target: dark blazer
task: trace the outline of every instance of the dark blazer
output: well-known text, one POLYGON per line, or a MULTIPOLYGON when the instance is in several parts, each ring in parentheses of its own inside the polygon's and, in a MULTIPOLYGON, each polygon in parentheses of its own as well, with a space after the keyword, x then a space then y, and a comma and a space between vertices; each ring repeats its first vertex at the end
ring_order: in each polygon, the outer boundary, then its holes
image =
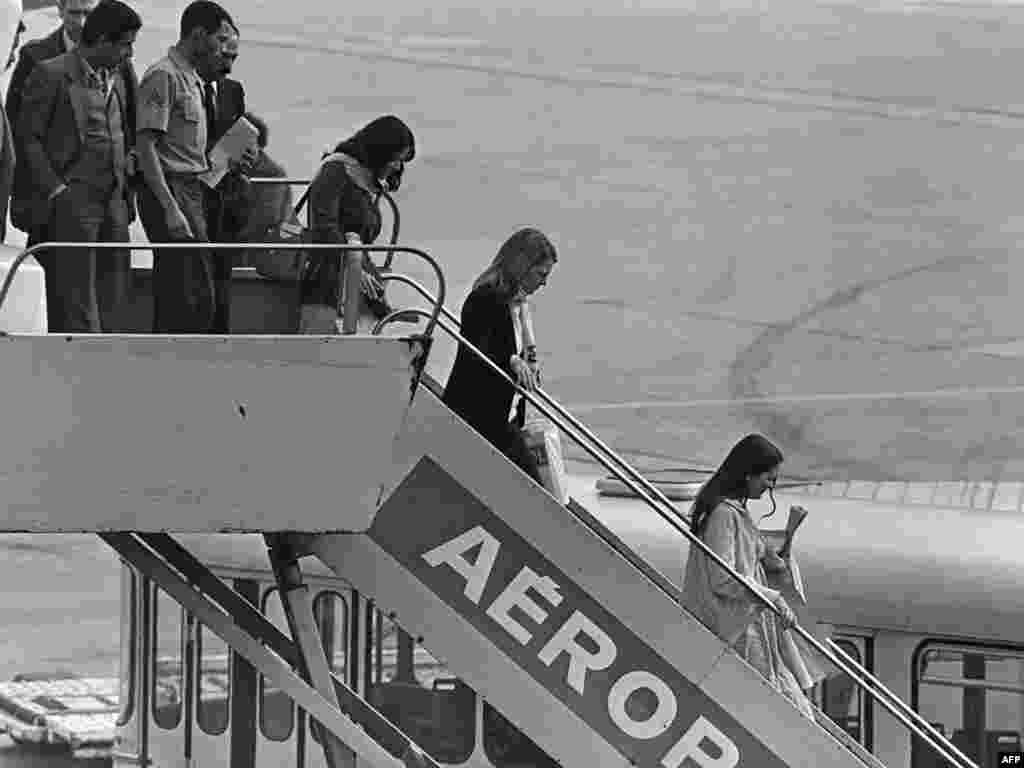
POLYGON ((217 142, 234 123, 240 117, 245 113, 245 98, 244 89, 240 81, 225 77, 217 81, 216 115, 213 134, 208 138, 211 145, 217 142))
MULTIPOLYGON (((11 126, 17 126, 22 102, 25 82, 32 70, 39 62, 49 60, 67 52, 64 41, 63 27, 59 27, 46 37, 26 42, 21 46, 18 59, 9 82, 5 107, 11 126)), ((125 80, 127 91, 126 96, 129 103, 127 107, 132 115, 130 145, 135 146, 134 126, 135 122, 134 117, 136 109, 135 93, 137 89, 138 79, 132 61, 127 61, 122 68, 122 75, 125 80)))
MULTIPOLYGON (((506 432, 515 389, 468 349, 460 346, 444 392, 443 401, 454 411, 478 431, 493 442, 506 432)), ((516 353, 514 328, 508 303, 491 287, 482 287, 471 292, 462 307, 461 320, 462 335, 515 380, 509 359, 516 353)))
MULTIPOLYGON (((24 186, 16 185, 12 211, 16 208, 37 226, 43 226, 48 219, 50 208, 47 196, 64 181, 64 175, 78 158, 87 128, 87 106, 84 86, 87 78, 81 57, 73 52, 37 64, 26 81, 16 136, 19 143, 24 186)), ((136 120, 128 107, 127 85, 122 75, 114 78, 114 98, 119 98, 125 127, 125 155, 131 148, 129 141, 136 120)), ((132 200, 127 199, 129 185, 125 185, 126 199, 131 211, 132 200)))
MULTIPOLYGON (((205 207, 209 237, 216 241, 234 241, 245 224, 247 217, 244 182, 237 172, 228 172, 218 185, 215 192, 205 195, 205 207)), ((245 99, 243 86, 239 81, 224 77, 217 80, 216 109, 212 129, 208 135, 207 148, 211 148, 245 112, 245 99)))
MULTIPOLYGON (((363 244, 371 244, 376 240, 382 230, 382 219, 378 206, 379 186, 367 170, 354 161, 331 160, 323 163, 315 175, 309 188, 309 208, 311 240, 315 243, 344 243, 344 233, 350 232, 358 233, 363 244)), ((300 288, 300 303, 337 306, 339 301, 338 288, 341 258, 337 252, 318 250, 309 253, 300 288)), ((380 276, 371 259, 364 261, 364 268, 374 274, 380 276)), ((381 316, 377 311, 368 310, 377 316, 381 316)))
MULTIPOLYGON (((45 37, 27 42, 21 46, 18 60, 9 82, 5 109, 13 133, 15 150, 18 160, 14 174, 11 201, 11 219, 14 226, 26 232, 35 225, 34 187, 24 155, 20 134, 20 117, 27 79, 38 64, 66 53, 62 26, 45 37)), ((138 77, 132 62, 128 61, 120 68, 124 87, 124 130, 129 151, 136 146, 136 97, 138 85, 138 77)), ((127 184, 126 194, 130 217, 135 218, 134 190, 127 184)))
POLYGON ((53 58, 66 52, 62 25, 46 37, 29 41, 21 46, 18 60, 13 71, 9 82, 5 107, 11 126, 17 126, 22 102, 24 85, 30 73, 39 62, 53 58))
POLYGON ((0 128, 2 128, 3 135, 0 141, 0 243, 6 239, 7 214, 16 166, 13 133, 5 112, 1 112, 0 117, 0 128))

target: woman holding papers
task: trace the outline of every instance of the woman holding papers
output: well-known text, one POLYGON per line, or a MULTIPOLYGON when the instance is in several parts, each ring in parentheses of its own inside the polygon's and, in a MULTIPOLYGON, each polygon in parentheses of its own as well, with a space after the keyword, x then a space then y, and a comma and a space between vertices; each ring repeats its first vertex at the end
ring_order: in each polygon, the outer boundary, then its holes
POLYGON ((691 511, 691 529, 714 552, 743 576, 749 584, 774 605, 779 615, 764 608, 747 589, 696 547, 692 547, 686 568, 684 595, 687 608, 788 697, 805 716, 814 719, 811 705, 791 667, 802 667, 787 629, 796 622, 794 613, 780 592, 767 585, 766 568, 785 568, 785 561, 768 548, 747 507, 747 502, 773 490, 783 458, 778 448, 761 435, 747 435, 734 446, 720 467, 699 492, 691 511))
MULTIPOLYGON (((377 202, 385 184, 392 192, 399 187, 404 167, 415 156, 415 142, 411 130, 396 116, 384 116, 371 122, 324 157, 309 189, 309 210, 311 235, 313 243, 370 244, 379 236, 383 224, 377 202)), ((343 298, 341 283, 343 274, 341 253, 316 250, 311 251, 302 275, 300 299, 301 307, 300 332, 314 334, 337 334, 343 298)), ((370 332, 375 321, 388 313, 383 286, 373 262, 366 257, 361 288, 362 299, 358 327, 359 332, 370 332)))
MULTIPOLYGON (((531 325, 523 323, 522 307, 529 297, 545 285, 558 259, 556 249, 546 235, 534 228, 524 228, 516 232, 506 240, 491 263, 475 281, 461 311, 461 334, 511 379, 530 392, 537 388, 537 369, 529 361, 530 355, 528 347, 533 337, 531 325)), ((443 396, 445 404, 539 484, 543 484, 535 459, 526 444, 521 429, 524 425, 525 405, 512 385, 489 365, 466 347, 460 344, 443 396)))

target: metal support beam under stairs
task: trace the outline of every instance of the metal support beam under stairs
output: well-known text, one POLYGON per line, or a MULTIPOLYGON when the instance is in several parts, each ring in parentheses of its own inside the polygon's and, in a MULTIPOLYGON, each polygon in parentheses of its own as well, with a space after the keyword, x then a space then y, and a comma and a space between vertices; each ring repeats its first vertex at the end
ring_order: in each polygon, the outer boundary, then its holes
MULTIPOLYGON (((100 537, 126 561, 154 582, 313 717, 335 738, 320 740, 325 745, 340 742, 341 749, 327 755, 328 761, 342 759, 334 768, 346 768, 354 763, 349 757, 353 752, 373 768, 439 768, 438 764, 396 726, 375 710, 326 668, 326 660, 312 616, 311 604, 303 605, 301 572, 286 549, 278 562, 272 555, 272 566, 296 594, 288 620, 294 634, 293 615, 298 623, 309 622, 298 635, 320 655, 323 692, 312 686, 292 668, 308 669, 310 655, 316 665, 316 653, 306 654, 251 605, 240 597, 167 534, 101 533, 100 537), (324 695, 332 683, 334 696, 324 695)), ((271 551, 278 552, 275 540, 271 551)))

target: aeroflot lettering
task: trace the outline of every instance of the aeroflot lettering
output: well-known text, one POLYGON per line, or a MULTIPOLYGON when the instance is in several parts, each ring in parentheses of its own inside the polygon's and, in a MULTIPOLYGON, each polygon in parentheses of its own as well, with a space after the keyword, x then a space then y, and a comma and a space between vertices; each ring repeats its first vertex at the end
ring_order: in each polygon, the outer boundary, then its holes
POLYGON ((640 768, 785 768, 785 763, 731 715, 591 595, 580 584, 429 457, 423 457, 379 509, 368 535, 490 644, 591 728, 594 734, 640 768))
MULTIPOLYGON (((480 603, 489 585, 502 544, 483 525, 479 524, 422 554, 422 559, 433 568, 448 567, 465 580, 464 595, 521 645, 526 646, 534 638, 534 631, 510 613, 515 607, 539 627, 549 619, 549 608, 562 605, 564 598, 560 586, 555 580, 524 565, 485 608, 480 603)), ((620 674, 602 692, 611 720, 622 734, 637 740, 654 739, 667 731, 676 720, 679 710, 676 694, 664 680, 645 669, 633 669, 620 674), (626 705, 631 695, 644 690, 657 702, 653 707, 646 707, 643 718, 635 718, 626 705)), ((564 653, 568 658, 566 682, 580 697, 586 693, 590 673, 609 669, 618 658, 619 650, 613 636, 580 610, 575 608, 540 648, 536 658, 548 668, 564 653)), ((741 759, 737 745, 704 716, 699 716, 659 760, 664 768, 680 768, 688 758, 703 768, 735 768, 741 759)))

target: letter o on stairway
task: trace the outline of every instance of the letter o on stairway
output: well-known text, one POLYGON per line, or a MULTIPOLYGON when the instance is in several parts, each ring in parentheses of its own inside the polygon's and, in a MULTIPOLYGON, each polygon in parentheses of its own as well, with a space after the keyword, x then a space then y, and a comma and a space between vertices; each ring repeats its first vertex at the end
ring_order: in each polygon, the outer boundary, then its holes
POLYGON ((677 699, 671 688, 659 678, 649 672, 638 670, 626 674, 617 680, 610 690, 608 697, 608 711, 613 721, 626 735, 639 739, 652 739, 664 733, 671 725, 677 714, 677 699), (641 721, 635 720, 627 710, 627 703, 630 696, 639 690, 649 690, 657 700, 657 705, 653 713, 641 721))

